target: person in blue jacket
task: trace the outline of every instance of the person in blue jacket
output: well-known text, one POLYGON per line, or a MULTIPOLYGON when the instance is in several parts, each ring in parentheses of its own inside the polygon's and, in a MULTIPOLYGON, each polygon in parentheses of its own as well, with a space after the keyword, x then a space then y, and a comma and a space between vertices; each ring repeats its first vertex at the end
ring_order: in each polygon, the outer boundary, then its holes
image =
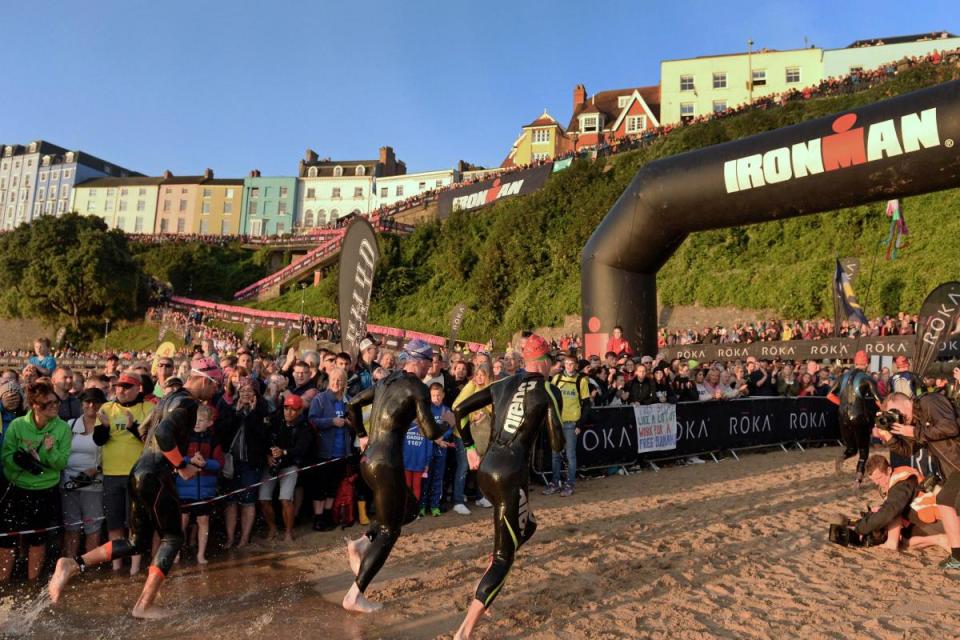
POLYGON ((428 508, 434 517, 441 515, 440 506, 443 490, 444 471, 446 467, 447 449, 454 447, 452 426, 454 422, 453 415, 448 406, 444 405, 444 386, 437 381, 430 385, 431 411, 436 422, 442 426, 447 427, 441 439, 432 442, 432 454, 430 458, 427 479, 420 501, 420 515, 424 516, 428 508))
POLYGON ((198 544, 197 563, 207 564, 206 552, 209 536, 210 517, 214 508, 213 502, 187 507, 190 503, 207 500, 215 497, 218 493, 218 477, 223 465, 224 457, 217 439, 210 428, 213 423, 213 410, 207 405, 198 406, 196 426, 190 437, 187 456, 202 462, 200 472, 188 481, 178 476, 175 478, 182 511, 182 524, 185 534, 188 528, 191 516, 195 517, 197 525, 197 540, 198 544))
POLYGON ((314 530, 329 531, 336 527, 332 515, 332 509, 337 492, 346 470, 346 459, 351 453, 354 435, 347 420, 347 375, 344 369, 336 368, 329 373, 327 389, 312 399, 307 421, 317 433, 318 451, 318 462, 326 463, 313 470, 306 486, 313 502, 314 530))

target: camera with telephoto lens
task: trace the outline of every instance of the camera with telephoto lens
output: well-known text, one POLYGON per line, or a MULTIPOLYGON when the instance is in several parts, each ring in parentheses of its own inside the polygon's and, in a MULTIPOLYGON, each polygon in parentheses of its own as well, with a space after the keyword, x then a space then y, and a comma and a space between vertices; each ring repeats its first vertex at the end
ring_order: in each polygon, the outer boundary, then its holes
POLYGON ((29 452, 20 448, 13 454, 13 461, 24 470, 34 475, 41 475, 43 472, 43 467, 35 457, 29 452))
MULTIPOLYGON (((858 547, 865 548, 880 545, 886 541, 887 535, 886 529, 882 528, 863 536, 855 530, 856 521, 841 515, 829 528, 829 540, 833 543, 845 547, 858 547)), ((862 512, 861 516, 866 516, 869 512, 862 512)))
POLYGON ((889 410, 881 411, 876 417, 875 422, 875 426, 879 429, 890 432, 895 423, 904 424, 907 422, 903 413, 896 409, 887 409, 889 410))
POLYGON ((90 486, 94 483, 94 479, 84 473, 78 473, 63 484, 63 489, 66 491, 76 490, 90 486))

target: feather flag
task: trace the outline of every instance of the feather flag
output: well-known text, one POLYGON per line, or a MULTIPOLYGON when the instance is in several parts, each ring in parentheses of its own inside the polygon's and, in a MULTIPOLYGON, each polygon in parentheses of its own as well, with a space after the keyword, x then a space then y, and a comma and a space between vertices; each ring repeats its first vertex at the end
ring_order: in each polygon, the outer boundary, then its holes
POLYGON ((899 251, 907 247, 907 243, 905 237, 909 233, 905 220, 899 206, 899 202, 897 199, 888 201, 886 211, 887 217, 891 218, 890 226, 887 237, 880 243, 886 245, 886 260, 895 260, 899 251))

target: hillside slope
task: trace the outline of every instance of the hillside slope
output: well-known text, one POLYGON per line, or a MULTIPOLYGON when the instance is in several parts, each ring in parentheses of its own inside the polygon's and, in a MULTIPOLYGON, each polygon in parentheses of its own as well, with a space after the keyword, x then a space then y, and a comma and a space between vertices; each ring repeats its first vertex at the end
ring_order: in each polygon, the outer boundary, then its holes
MULTIPOLYGON (((461 300, 470 307, 461 334, 464 339, 484 341, 492 336, 500 343, 516 330, 527 327, 561 325, 565 316, 580 311, 579 257, 587 238, 644 162, 816 118, 958 77, 958 69, 921 65, 885 84, 865 92, 804 102, 736 116, 678 130, 648 148, 592 163, 582 160, 551 179, 543 190, 530 196, 503 201, 479 212, 455 214, 445 221, 423 225, 407 238, 382 238, 383 259, 376 280, 370 322, 446 334, 450 309, 461 300)), ((661 304, 720 306, 773 309, 787 317, 831 316, 830 280, 836 256, 860 256, 863 265, 857 291, 869 315, 917 309, 924 295, 937 283, 960 276, 960 223, 954 213, 960 209, 960 191, 953 190, 906 199, 901 205, 910 227, 909 246, 897 261, 885 262, 880 244, 888 229, 883 202, 801 218, 692 234, 660 272, 658 283, 661 304)), ((254 307, 299 311, 302 304, 309 314, 334 316, 336 311, 336 273, 317 288, 294 292, 254 307)))

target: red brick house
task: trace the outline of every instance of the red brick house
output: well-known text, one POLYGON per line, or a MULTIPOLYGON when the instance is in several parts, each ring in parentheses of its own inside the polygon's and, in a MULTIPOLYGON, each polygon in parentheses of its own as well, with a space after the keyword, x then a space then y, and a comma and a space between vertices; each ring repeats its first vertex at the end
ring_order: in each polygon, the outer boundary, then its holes
POLYGON ((656 129, 659 125, 660 85, 603 91, 588 98, 583 84, 576 86, 573 93, 573 114, 566 131, 567 137, 574 140, 577 148, 599 144, 632 135, 638 135, 647 130, 656 129))

